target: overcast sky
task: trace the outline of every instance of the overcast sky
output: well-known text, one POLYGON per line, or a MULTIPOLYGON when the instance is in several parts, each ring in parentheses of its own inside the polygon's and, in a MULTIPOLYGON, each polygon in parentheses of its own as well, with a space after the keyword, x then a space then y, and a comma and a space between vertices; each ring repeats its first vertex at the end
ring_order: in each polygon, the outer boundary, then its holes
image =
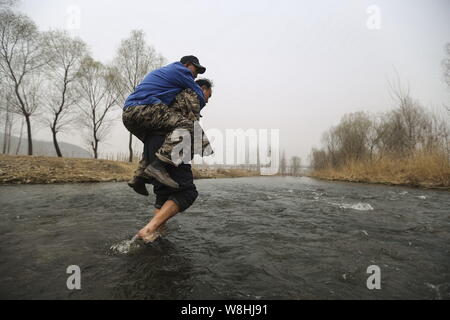
MULTIPOLYGON (((148 42, 170 62, 178 61, 184 55, 195 54, 208 69, 206 76, 215 81, 214 96, 203 113, 204 128, 281 129, 281 146, 291 155, 299 155, 306 161, 312 146, 320 146, 321 134, 331 126, 338 123, 343 114, 362 110, 380 112, 393 108, 393 103, 388 93, 387 79, 394 77, 396 69, 405 85, 409 85, 412 95, 426 105, 437 107, 449 102, 449 92, 443 82, 441 62, 444 57, 444 46, 450 39, 450 0, 349 1, 289 1, 283 0, 273 1, 227 1, 79 0, 23 0, 19 9, 31 16, 41 30, 67 28, 70 8, 80 8, 80 28, 73 32, 88 43, 94 58, 106 63, 111 60, 121 40, 127 37, 133 29, 145 30, 148 42), (376 19, 378 9, 382 20, 376 19)), ((128 134, 119 122, 107 144, 102 149, 126 152, 128 134)), ((49 134, 42 128, 36 137, 49 140, 49 134)), ((77 141, 66 135, 61 139, 72 143, 77 141)))

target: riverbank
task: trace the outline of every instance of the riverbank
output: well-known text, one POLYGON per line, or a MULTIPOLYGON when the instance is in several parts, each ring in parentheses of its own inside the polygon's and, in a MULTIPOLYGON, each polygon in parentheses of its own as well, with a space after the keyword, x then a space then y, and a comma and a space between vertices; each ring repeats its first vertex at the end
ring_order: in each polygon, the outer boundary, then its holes
POLYGON ((339 168, 328 168, 311 172, 308 176, 319 179, 333 181, 340 181, 390 185, 416 187, 421 188, 450 190, 450 161, 445 156, 420 154, 413 157, 401 159, 384 158, 383 160, 353 162, 339 168))
MULTIPOLYGON (((132 176, 137 167, 136 163, 119 162, 106 160, 84 159, 61 158, 26 156, 18 156, 0 155, 0 185, 23 184, 42 184, 65 183, 84 183, 107 182, 127 182, 132 176)), ((242 170, 227 170, 221 169, 215 170, 205 169, 197 170, 193 170, 195 179, 234 178, 256 176, 257 172, 250 172, 242 170)))

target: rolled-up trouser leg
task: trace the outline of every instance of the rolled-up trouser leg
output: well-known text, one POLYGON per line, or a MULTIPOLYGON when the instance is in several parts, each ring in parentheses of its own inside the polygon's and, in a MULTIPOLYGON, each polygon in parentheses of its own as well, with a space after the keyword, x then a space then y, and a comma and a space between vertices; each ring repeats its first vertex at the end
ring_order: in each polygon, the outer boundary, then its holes
MULTIPOLYGON (((165 165, 167 171, 174 181, 178 183, 180 189, 174 189, 162 184, 155 180, 151 183, 154 185, 154 192, 156 196, 155 208, 160 209, 169 200, 174 201, 179 207, 181 212, 183 212, 193 205, 198 196, 198 192, 194 183, 194 179, 191 165, 182 164, 178 168, 170 165, 165 165)), ((164 142, 164 136, 151 136, 146 139, 146 152, 148 160, 151 161, 156 158, 155 153, 161 147, 164 142)))
POLYGON ((195 201, 198 197, 198 192, 195 187, 191 189, 186 189, 182 191, 171 193, 170 195, 165 193, 161 190, 155 191, 161 194, 156 194, 155 209, 161 209, 167 201, 171 200, 175 202, 178 206, 181 213, 187 210, 193 205, 195 201))
POLYGON ((160 209, 166 201, 172 200, 179 206, 180 212, 184 212, 193 205, 198 196, 198 192, 193 181, 192 169, 190 165, 183 164, 178 167, 168 166, 166 167, 171 177, 180 185, 180 189, 174 189, 156 182, 154 184, 154 192, 156 196, 155 208, 160 209))

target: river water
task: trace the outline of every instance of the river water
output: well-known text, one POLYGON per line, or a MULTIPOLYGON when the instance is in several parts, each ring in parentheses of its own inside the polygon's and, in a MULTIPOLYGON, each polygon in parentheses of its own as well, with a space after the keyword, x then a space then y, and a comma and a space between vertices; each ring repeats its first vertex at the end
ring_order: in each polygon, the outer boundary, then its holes
POLYGON ((251 178, 197 181, 200 197, 193 207, 170 222, 165 236, 151 245, 130 247, 128 241, 149 219, 154 198, 137 196, 123 183, 60 185, 0 186, 0 299, 314 299, 450 299, 450 193, 394 187, 325 182, 304 178, 261 177, 251 178), (81 268, 81 290, 70 291, 67 287, 67 266, 76 265, 81 268), (368 290, 368 266, 380 267, 381 290, 368 290))

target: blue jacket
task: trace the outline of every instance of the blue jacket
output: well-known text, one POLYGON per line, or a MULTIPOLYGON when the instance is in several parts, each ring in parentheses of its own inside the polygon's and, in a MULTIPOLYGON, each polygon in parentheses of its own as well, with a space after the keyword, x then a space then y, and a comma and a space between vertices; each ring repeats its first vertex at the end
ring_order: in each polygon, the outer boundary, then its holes
POLYGON ((205 98, 202 90, 196 83, 191 71, 178 61, 148 74, 144 79, 137 87, 134 93, 131 94, 127 99, 124 106, 124 110, 129 107, 141 105, 151 105, 161 103, 168 105, 172 104, 177 94, 178 94, 185 89, 191 89, 197 93, 199 99, 201 110, 205 105, 205 98))

